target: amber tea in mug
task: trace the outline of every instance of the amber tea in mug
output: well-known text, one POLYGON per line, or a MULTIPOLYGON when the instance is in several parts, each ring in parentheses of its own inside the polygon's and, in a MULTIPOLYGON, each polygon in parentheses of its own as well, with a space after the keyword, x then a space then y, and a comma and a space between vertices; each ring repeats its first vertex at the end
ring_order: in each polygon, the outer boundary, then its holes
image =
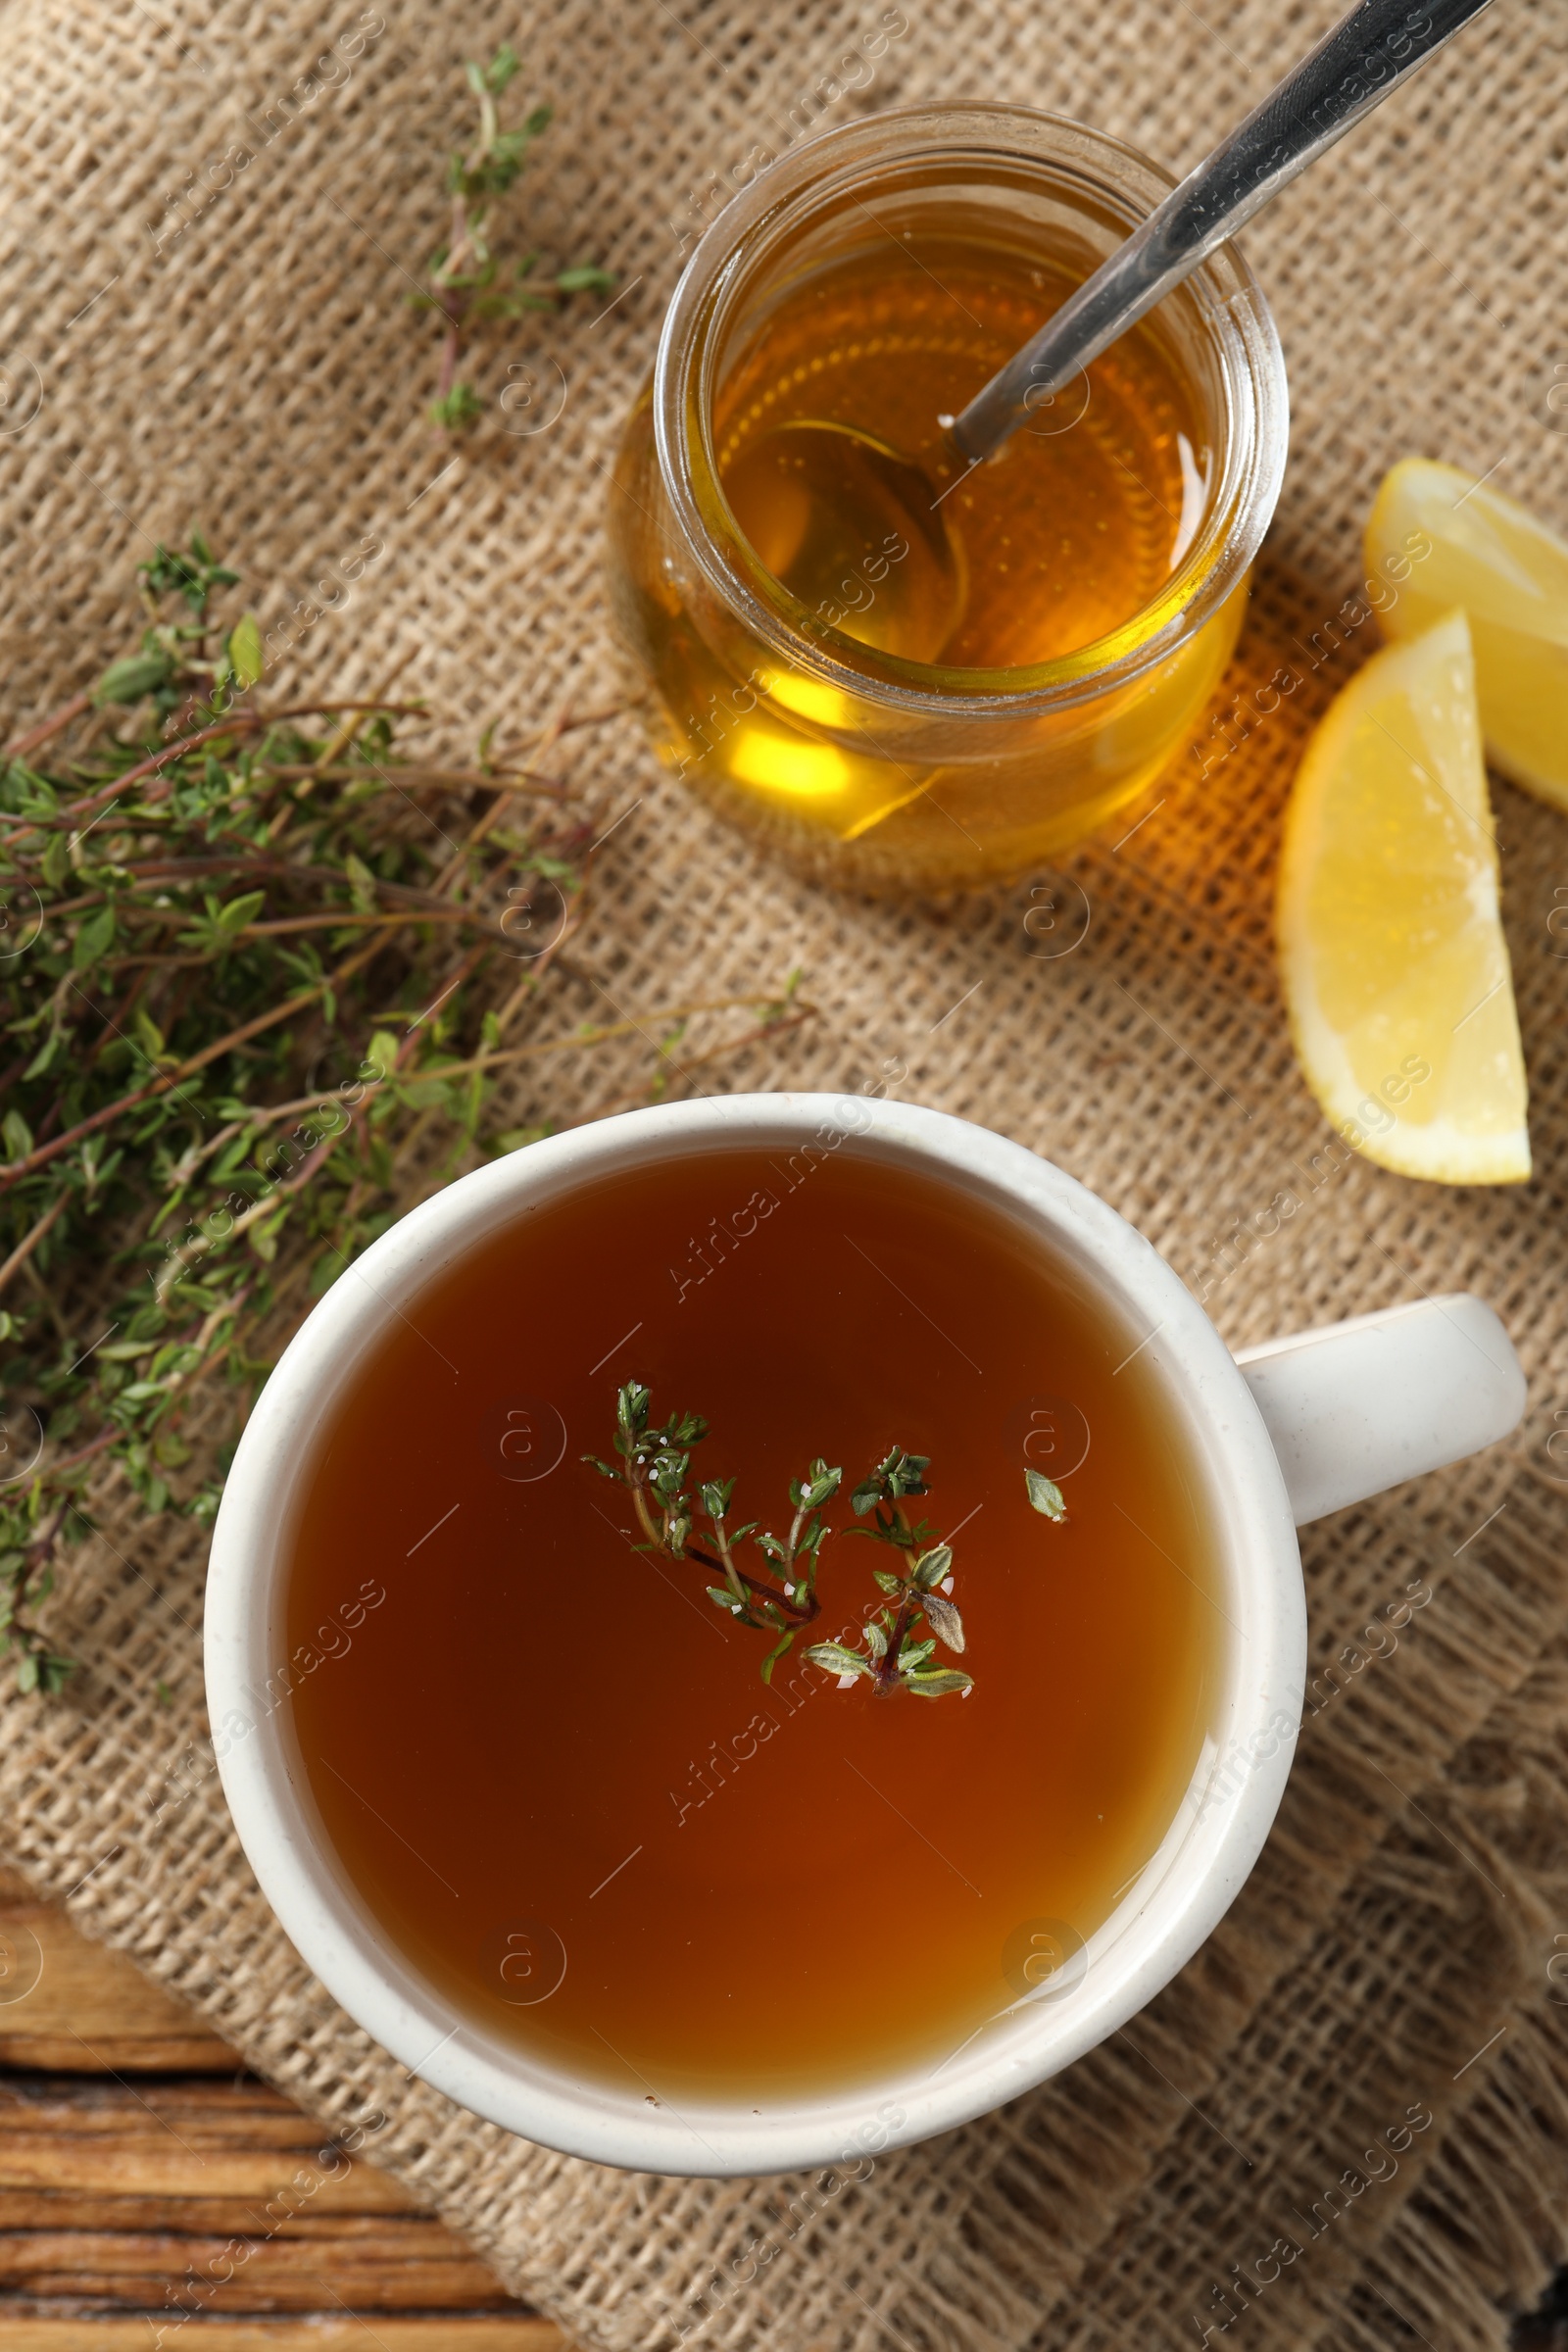
POLYGON ((1193 1781, 1219 1676, 1218 1544, 1175 1412, 1121 1318, 1021 1220, 930 1174, 838 1142, 835 1149, 708 1149, 622 1169, 520 1210, 408 1298, 325 1407, 290 1531, 286 1611, 293 1740, 330 1848, 365 1906, 454 2013, 572 2078, 672 2105, 713 2093, 755 2107, 940 2064, 1092 1936, 1166 1837, 1193 1781), (647 1548, 626 1494, 580 1457, 612 1454, 617 1389, 646 1382, 656 1417, 686 1407, 708 1418, 692 1476, 735 1480, 734 1515, 778 1530, 792 1516, 787 1485, 817 1455, 847 1471, 820 1553, 818 1636, 859 1640, 883 1553, 855 1535, 850 1487, 895 1444, 931 1459, 920 1510, 949 1541, 972 1690, 934 1698, 841 1685, 795 1647, 762 1682, 768 1641, 713 1605, 702 1567, 647 1548), (1030 1506, 1025 1469, 1055 1480, 1067 1513, 1059 1524, 1030 1506), (344 1641, 342 1604, 374 1593, 344 1641))

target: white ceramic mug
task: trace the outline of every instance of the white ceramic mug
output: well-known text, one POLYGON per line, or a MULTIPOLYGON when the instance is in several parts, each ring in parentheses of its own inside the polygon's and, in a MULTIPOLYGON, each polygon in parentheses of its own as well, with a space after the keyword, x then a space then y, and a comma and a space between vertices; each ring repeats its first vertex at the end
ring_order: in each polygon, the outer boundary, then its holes
POLYGON ((952 2128, 1028 2089, 1096 2046, 1160 1990, 1212 1932, 1254 1864, 1280 1801, 1301 1714, 1305 1656, 1304 1596, 1295 1527, 1484 1446, 1509 1433, 1525 1409, 1524 1376, 1496 1315, 1473 1296, 1433 1298, 1231 1355, 1184 1283, 1127 1221, 1049 1161, 974 1124, 913 1105, 857 1097, 771 1094, 706 1100, 630 1112, 536 1144, 464 1178, 394 1225, 329 1291, 290 1345, 259 1399, 232 1466, 214 1538, 206 1616, 207 1697, 224 1791, 255 1873, 297 1950, 345 2009, 400 2061, 468 2109, 531 2139, 604 2163, 673 2174, 751 2175, 826 2166, 952 2128), (872 2093, 821 2094, 756 2115, 746 2099, 654 2107, 640 2091, 579 2082, 460 2017, 405 1959, 341 1874, 308 1789, 288 1707, 265 1696, 284 1658, 283 1611, 292 1507, 325 1405, 425 1284, 522 1210, 608 1173, 697 1151, 749 1147, 795 1151, 808 1141, 911 1166, 1024 1222, 1099 1289, 1115 1319, 1137 1331, 1209 1491, 1228 1635, 1213 1718, 1193 1786, 1161 1846, 1074 1963, 1005 2009, 935 2076, 892 2075, 872 2093))

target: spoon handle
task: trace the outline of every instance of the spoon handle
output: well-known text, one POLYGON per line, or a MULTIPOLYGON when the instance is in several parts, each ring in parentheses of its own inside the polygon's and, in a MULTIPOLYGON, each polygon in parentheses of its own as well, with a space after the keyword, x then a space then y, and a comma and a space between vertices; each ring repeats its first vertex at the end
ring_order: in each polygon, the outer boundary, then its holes
POLYGON ((1024 418, 1143 316, 1294 177, 1365 116, 1491 0, 1358 0, 1358 4, 1171 194, 988 383, 958 416, 951 430, 959 450, 974 463, 991 456, 1024 418))

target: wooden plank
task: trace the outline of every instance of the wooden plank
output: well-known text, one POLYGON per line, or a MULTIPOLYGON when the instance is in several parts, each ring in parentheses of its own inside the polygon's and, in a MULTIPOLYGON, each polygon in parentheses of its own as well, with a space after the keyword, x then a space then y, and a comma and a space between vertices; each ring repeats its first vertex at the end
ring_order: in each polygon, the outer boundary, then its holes
POLYGON ((207 2228, 255 2230, 255 2213, 288 2186, 292 2202, 318 2215, 416 2213, 417 2200, 362 2155, 352 2159, 277 2092, 255 2081, 127 2084, 98 2080, 67 2084, 0 2079, 0 2227, 25 2227, 32 2208, 52 2198, 144 2200, 166 2207, 187 2199, 211 2209, 207 2228))
POLYGON ((322 2282, 357 2308, 504 2308, 511 2300, 485 2264, 377 2167, 321 2143, 321 2132, 268 2086, 252 2082, 145 2082, 140 2089, 99 2081, 37 2084, 14 2080, 0 2088, 0 2296, 87 2297, 122 2305, 160 2304, 168 2290, 197 2309, 304 2310, 330 2300, 322 2282))
POLYGON ((435 2219, 403 2217, 383 2225, 359 2219, 312 2221, 270 2236, 204 2235, 179 2231, 22 2230, 0 2236, 0 2294, 105 2302, 134 2309, 164 2306, 171 2317, 182 2310, 216 2315, 317 2310, 340 2305, 361 2313, 402 2308, 411 2312, 504 2308, 510 2299, 487 2267, 435 2219))
POLYGON ((351 2158, 284 2096, 247 2075, 232 2050, 123 1956, 87 1942, 63 1913, 32 1900, 23 1883, 0 1870, 0 2352, 568 2352, 560 2331, 514 2301, 480 2258, 363 2152, 351 2158))
POLYGON ((18 2139, 66 2130, 87 2141, 98 2135, 118 2137, 141 2119, 153 2118, 170 2137, 176 2132, 203 2151, 238 2144, 273 2147, 285 2155, 295 2150, 320 2149, 330 2137, 280 2092, 245 2072, 230 2052, 228 2078, 220 2081, 198 2077, 134 2083, 102 2076, 78 2079, 7 2073, 2 2077, 4 2129, 18 2139))
POLYGON ((0 2317, 0 2352, 158 2352, 160 2327, 164 2329, 161 2352, 570 2352, 569 2341, 554 2324, 543 2319, 466 2314, 413 2319, 377 2313, 370 2326, 334 2309, 298 2320, 191 2320, 176 2330, 164 2312, 122 2319, 0 2317))
POLYGON ((167 2071, 232 2072, 236 2063, 233 2051, 182 2004, 152 1982, 126 1956, 82 1937, 63 1912, 30 1898, 16 1874, 0 1872, 0 2066, 42 2071, 167 2071), (34 1984, 20 1998, 5 1998, 7 1986, 27 1983, 35 1958, 42 1961, 34 1984))
MULTIPOLYGON (((0 2192, 0 2232, 74 2229, 92 2231, 185 2231, 221 2236, 255 2234, 264 2200, 174 2195, 167 2197, 95 2193, 74 2188, 68 2190, 0 2192)), ((423 2221, 429 2218, 399 2186, 381 2177, 391 2194, 373 2204, 369 2195, 347 2210, 360 2216, 377 2209, 387 2215, 409 2213, 423 2221)), ((343 2218, 343 2207, 330 2218, 343 2218)))

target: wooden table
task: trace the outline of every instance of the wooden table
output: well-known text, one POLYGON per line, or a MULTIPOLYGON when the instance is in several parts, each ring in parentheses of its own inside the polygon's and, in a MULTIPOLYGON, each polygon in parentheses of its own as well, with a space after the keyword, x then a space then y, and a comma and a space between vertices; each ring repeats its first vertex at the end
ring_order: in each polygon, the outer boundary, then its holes
MULTIPOLYGON (((165 2352, 567 2352, 562 2331, 510 2297, 480 2257, 388 2176, 363 2158, 317 2189, 295 2219, 274 2227, 263 2209, 299 2171, 315 2170, 323 2135, 291 2103, 247 2072, 226 2044, 122 1957, 83 1940, 62 1913, 31 1900, 22 1883, 0 1870, 0 1996, 14 1950, 24 1962, 40 1946, 43 1972, 24 2000, 0 2003, 0 2352, 156 2352, 161 2328, 165 2352)), ((1514 2331, 1515 2352, 1568 2352, 1568 2272, 1539 2315, 1514 2331)))
POLYGON ((155 2352, 161 2328, 166 2352, 564 2352, 561 2330, 511 2298, 480 2257, 381 2170, 360 2157, 344 2172, 318 2162, 323 2132, 247 2070, 225 2043, 121 1956, 83 1940, 62 1913, 31 1900, 21 1882, 0 1870, 0 2352, 155 2352), (320 2184, 277 2207, 278 2192, 302 2171, 320 2184), (43 1971, 24 1999, 2 1997, 30 1974, 36 1944, 43 1971))

